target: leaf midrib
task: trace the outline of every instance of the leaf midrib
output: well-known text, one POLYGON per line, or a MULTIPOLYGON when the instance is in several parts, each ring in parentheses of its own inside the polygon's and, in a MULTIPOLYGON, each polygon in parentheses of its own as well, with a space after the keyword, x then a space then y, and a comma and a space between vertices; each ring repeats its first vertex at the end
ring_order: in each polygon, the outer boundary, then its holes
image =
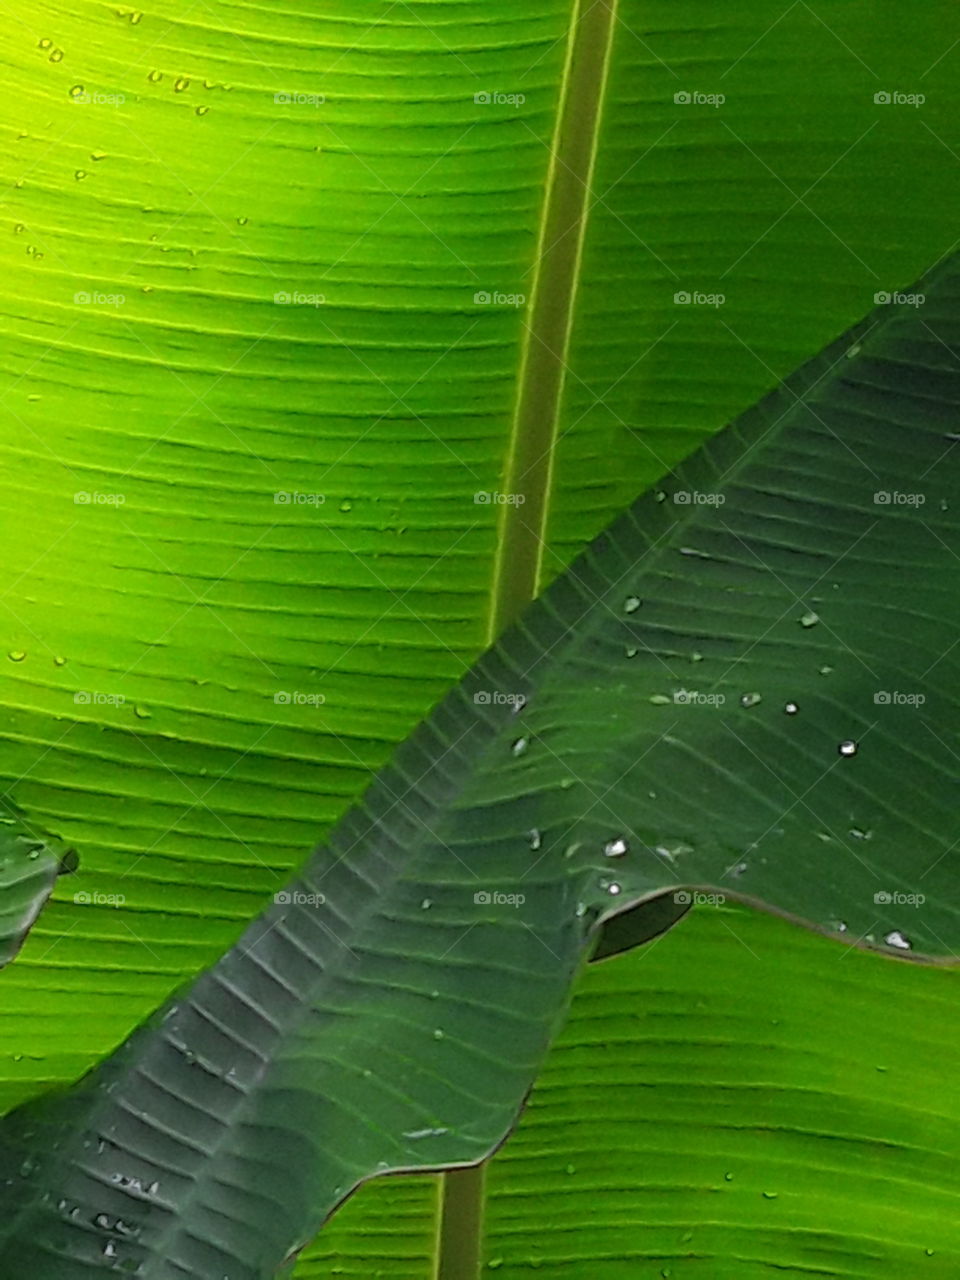
MULTIPOLYGON (((555 447, 576 305, 609 70, 618 0, 574 0, 536 252, 528 322, 520 313, 524 328, 516 400, 503 480, 503 495, 524 497, 523 504, 510 501, 501 506, 487 640, 491 645, 539 592, 553 478, 555 447)), ((481 1270, 485 1192, 485 1165, 443 1174, 439 1211, 436 1280, 477 1280, 481 1270)))
POLYGON ((520 317, 524 327, 515 409, 503 480, 503 495, 524 497, 523 504, 507 502, 501 508, 487 642, 492 643, 538 593, 553 479, 554 454, 580 277, 617 11, 618 0, 573 0, 573 11, 540 226, 528 320, 520 317))

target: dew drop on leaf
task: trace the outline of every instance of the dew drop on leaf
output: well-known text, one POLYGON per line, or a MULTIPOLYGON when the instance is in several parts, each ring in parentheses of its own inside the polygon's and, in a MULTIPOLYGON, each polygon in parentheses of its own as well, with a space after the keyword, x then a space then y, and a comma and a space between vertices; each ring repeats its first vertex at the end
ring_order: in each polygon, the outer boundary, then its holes
POLYGON ((635 596, 629 596, 624 603, 624 610, 627 614, 631 614, 637 611, 641 606, 641 602, 639 598, 635 596))
POLYGON ((851 757, 857 754, 858 748, 858 744, 851 740, 846 740, 839 745, 839 752, 842 757, 851 757))
POLYGON ((799 621, 801 626, 805 628, 810 628, 814 626, 820 621, 819 616, 816 612, 811 610, 802 615, 799 621))
POLYGON ((618 838, 608 842, 604 847, 604 854, 608 857, 620 857, 625 855, 628 851, 628 843, 622 838, 618 838))
POLYGON ((24 661, 27 655, 24 651, 14 650, 8 653, 8 657, 10 661, 18 663, 24 661))
POLYGON ((910 950, 912 945, 908 939, 899 931, 894 930, 885 935, 884 941, 889 946, 902 950, 910 950))
POLYGON ((529 740, 526 738, 520 738, 514 742, 511 749, 514 756, 518 757, 524 754, 528 748, 529 744, 529 740))
POLYGON ((756 692, 744 693, 740 698, 740 705, 745 708, 751 708, 759 704, 762 700, 762 695, 756 692))
POLYGON ((795 702, 787 702, 784 708, 785 713, 789 715, 794 715, 798 713, 799 707, 795 702))

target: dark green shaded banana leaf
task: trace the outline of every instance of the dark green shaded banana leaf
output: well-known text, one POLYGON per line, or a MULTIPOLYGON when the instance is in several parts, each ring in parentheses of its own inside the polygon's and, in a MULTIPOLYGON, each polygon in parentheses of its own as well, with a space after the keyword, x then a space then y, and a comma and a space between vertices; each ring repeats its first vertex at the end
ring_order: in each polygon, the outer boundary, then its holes
POLYGON ((8 799, 0 803, 0 967, 6 965, 16 955, 30 928, 49 896, 59 874, 77 869, 75 851, 65 849, 61 842, 35 830, 8 799))
POLYGON ((960 391, 960 274, 953 258, 919 288, 924 308, 884 307, 709 444, 616 522, 470 672, 403 747, 296 880, 232 950, 69 1094, 13 1112, 3 1126, 3 1166, 18 1173, 2 1188, 3 1259, 27 1258, 36 1280, 79 1278, 123 1266, 153 1280, 180 1275, 266 1277, 360 1181, 382 1171, 463 1165, 485 1157, 507 1134, 563 1014, 571 982, 603 921, 625 907, 671 893, 680 907, 694 891, 750 899, 850 938, 947 957, 960 939, 956 857, 960 820, 948 793, 958 742, 956 638, 960 616, 954 438, 960 391))

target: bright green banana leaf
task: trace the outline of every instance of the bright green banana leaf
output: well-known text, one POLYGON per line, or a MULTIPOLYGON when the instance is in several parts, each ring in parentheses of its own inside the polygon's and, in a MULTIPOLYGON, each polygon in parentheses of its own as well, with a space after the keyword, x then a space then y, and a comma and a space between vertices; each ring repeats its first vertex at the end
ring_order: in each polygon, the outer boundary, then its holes
MULTIPOLYGON (((960 1147, 960 1104, 954 1084, 960 1043, 953 1013, 960 973, 924 970, 833 945, 778 919, 731 905, 697 907, 681 927, 650 947, 589 968, 579 980, 567 1024, 551 1050, 518 1128, 487 1171, 484 1273, 501 1280, 596 1278, 600 1280, 751 1280, 772 1275, 839 1275, 851 1280, 883 1280, 892 1275, 948 1280, 960 1271, 957 1158, 960 1147), (722 981, 705 983, 704 974, 722 974, 722 981)), ((297 1280, 429 1280, 436 1274, 437 1193, 427 1178, 386 1178, 363 1187, 297 1263, 297 1280)))
POLYGON ((854 937, 945 955, 960 941, 956 858, 960 821, 949 795, 958 681, 956 517, 947 501, 960 368, 939 353, 960 341, 960 259, 952 258, 916 289, 925 309, 884 306, 634 504, 507 632, 417 730, 295 880, 232 950, 69 1093, 25 1106, 3 1122, 0 1164, 20 1173, 0 1189, 5 1257, 28 1258, 36 1280, 79 1277, 116 1266, 151 1277, 224 1274, 235 1280, 268 1276, 360 1182, 382 1171, 446 1168, 482 1160, 506 1137, 564 1010, 568 988, 604 918, 669 891, 684 904, 693 886, 753 899, 854 937), (676 667, 697 653, 700 690, 678 688, 676 667), (907 462, 925 486, 898 500, 907 462))

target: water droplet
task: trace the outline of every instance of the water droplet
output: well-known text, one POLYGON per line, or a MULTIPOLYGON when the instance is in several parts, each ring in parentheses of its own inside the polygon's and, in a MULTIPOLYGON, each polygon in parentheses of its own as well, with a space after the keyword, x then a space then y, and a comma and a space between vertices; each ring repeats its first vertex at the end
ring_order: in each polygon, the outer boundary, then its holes
POLYGON ((626 840, 622 838, 617 838, 607 843, 604 847, 604 854, 608 857, 619 857, 623 856, 628 852, 629 846, 626 840))
POLYGON ((147 78, 151 83, 157 83, 161 81, 163 77, 163 73, 160 71, 155 69, 150 71, 147 78))
POLYGON ((637 611, 641 606, 641 600, 635 596, 629 596, 624 603, 624 610, 627 614, 631 614, 637 611))
POLYGON ((607 892, 612 896, 617 896, 622 892, 622 888, 618 882, 611 882, 607 887, 607 892))
POLYGON ((53 63, 58 63, 63 60, 64 55, 63 51, 60 49, 55 49, 50 53, 49 61, 53 63))
POLYGON ((729 1182, 733 1180, 734 1176, 732 1172, 725 1172, 724 1177, 725 1181, 729 1182))
POLYGON ((79 181, 84 180, 88 176, 87 171, 82 169, 77 169, 74 174, 75 180, 79 181))
POLYGON ((433 904, 431 899, 426 898, 421 901, 421 909, 426 910, 430 909, 433 904))
POLYGON ((661 694, 655 694, 650 697, 648 701, 653 705, 662 706, 671 706, 675 704, 672 698, 661 694))
POLYGON ((352 502, 348 499, 344 499, 340 504, 339 508, 341 512, 350 512, 353 506, 352 502))
POLYGON ((76 98, 80 97, 85 92, 83 84, 76 84, 70 88, 69 92, 71 97, 76 98))
POLYGON ((535 851, 539 850, 542 845, 542 836, 539 829, 533 828, 528 834, 531 849, 535 851))
POLYGON ((13 662, 18 663, 24 661, 27 655, 24 651, 14 650, 8 653, 8 658, 13 662))
POLYGON ((107 153, 100 151, 90 152, 90 157, 92 161, 98 162, 107 157, 107 153))
POLYGON ((238 216, 236 219, 237 224, 243 226, 247 225, 249 220, 246 216, 238 216))
POLYGON ((777 1199, 779 1193, 771 1191, 764 1191, 762 1194, 765 1199, 772 1200, 777 1199))
POLYGON ((626 657, 631 659, 637 656, 639 649, 635 646, 631 646, 626 648, 625 653, 626 657))
POLYGON ((762 694, 755 692, 743 694, 740 698, 740 705, 745 708, 751 708, 759 704, 762 700, 762 694))
POLYGON ((846 922, 837 920, 833 924, 834 930, 840 933, 843 933, 849 931, 846 922))
POLYGON ((801 626, 805 628, 810 628, 814 626, 820 621, 819 616, 815 611, 811 610, 802 615, 799 621, 801 626))
POLYGON ((141 704, 136 704, 134 708, 135 716, 140 719, 150 719, 152 714, 148 707, 141 704))
POLYGON ((195 114, 202 117, 209 113, 210 107, 203 105, 195 107, 195 114))
POLYGON ((860 344, 855 344, 849 348, 846 353, 846 356, 849 360, 855 357, 860 353, 861 349, 860 344))
POLYGON ((528 748, 529 744, 529 740, 524 737, 515 741, 512 746, 512 753, 516 758, 524 754, 528 748))
POLYGON ((833 666, 826 665, 819 668, 819 673, 825 676, 833 673, 833 666))
POLYGON ((703 661, 703 654, 695 650, 691 655, 691 662, 698 663, 703 661))
POLYGON ((14 227, 15 234, 21 234, 25 229, 25 225, 21 223, 17 223, 14 227))
POLYGON ((798 705, 794 702, 787 702, 784 708, 785 713, 789 715, 794 715, 798 713, 799 709, 798 705))
POLYGON ((189 86, 190 82, 188 78, 180 77, 175 81, 174 88, 175 92, 184 92, 189 86))
POLYGON ((850 836, 856 839, 865 840, 869 840, 873 838, 873 831, 861 829, 857 827, 853 827, 849 831, 850 836))
POLYGON ((38 42, 38 47, 42 49, 46 49, 50 48, 52 44, 52 40, 48 38, 41 38, 38 42))
POLYGON ((134 11, 130 13, 129 18, 130 23, 137 26, 142 20, 143 15, 141 11, 134 11))
POLYGON ((438 1028, 433 1031, 433 1038, 438 1041, 444 1039, 444 1033, 442 1029, 438 1028))
POLYGON ((889 946, 903 950, 910 950, 912 945, 908 939, 899 931, 894 930, 885 935, 884 941, 889 946))
POLYGON ((839 745, 839 752, 842 757, 851 757, 857 754, 858 748, 858 744, 851 740, 846 740, 839 745))
POLYGON ((577 918, 583 918, 587 913, 588 909, 587 904, 580 902, 576 906, 575 914, 577 918))

